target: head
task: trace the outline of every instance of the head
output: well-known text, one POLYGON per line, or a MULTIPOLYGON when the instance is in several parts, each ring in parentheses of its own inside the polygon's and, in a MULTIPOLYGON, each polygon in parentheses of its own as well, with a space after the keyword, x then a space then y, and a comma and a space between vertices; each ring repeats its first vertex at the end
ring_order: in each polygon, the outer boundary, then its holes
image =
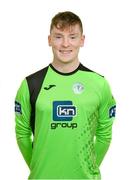
POLYGON ((51 23, 50 30, 50 34, 48 37, 49 46, 51 46, 53 51, 54 59, 55 61, 59 61, 65 63, 67 63, 71 61, 75 61, 78 60, 78 55, 80 47, 82 47, 84 44, 84 40, 85 38, 83 34, 83 28, 82 23, 79 17, 75 14, 69 11, 64 11, 66 12, 60 12, 53 17, 51 23))

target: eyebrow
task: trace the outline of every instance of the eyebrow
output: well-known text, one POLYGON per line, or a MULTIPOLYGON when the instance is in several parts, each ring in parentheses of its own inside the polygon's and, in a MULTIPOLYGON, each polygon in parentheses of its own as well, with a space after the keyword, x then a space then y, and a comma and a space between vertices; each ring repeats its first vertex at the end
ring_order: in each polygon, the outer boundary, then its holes
POLYGON ((64 34, 58 33, 52 33, 55 35, 62 35, 64 34))
POLYGON ((78 33, 70 33, 70 35, 78 35, 78 33))
MULTIPOLYGON (((71 36, 75 35, 75 36, 79 34, 77 33, 72 33, 68 34, 71 36)), ((63 36, 63 34, 61 33, 52 33, 55 35, 59 35, 63 36)))

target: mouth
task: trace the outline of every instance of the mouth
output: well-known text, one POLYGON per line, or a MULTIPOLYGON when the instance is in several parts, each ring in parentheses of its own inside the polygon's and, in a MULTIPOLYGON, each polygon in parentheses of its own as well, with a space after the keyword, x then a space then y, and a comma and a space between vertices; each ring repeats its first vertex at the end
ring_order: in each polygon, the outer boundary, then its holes
POLYGON ((71 50, 59 50, 60 53, 66 55, 71 53, 73 51, 71 50))

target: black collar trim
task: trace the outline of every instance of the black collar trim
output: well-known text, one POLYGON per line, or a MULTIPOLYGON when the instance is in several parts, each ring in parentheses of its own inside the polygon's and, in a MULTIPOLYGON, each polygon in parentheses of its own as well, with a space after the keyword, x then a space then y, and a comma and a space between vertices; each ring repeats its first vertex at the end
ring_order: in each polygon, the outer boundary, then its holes
POLYGON ((79 66, 73 71, 68 73, 64 73, 59 71, 56 69, 55 68, 51 63, 49 65, 53 70, 59 74, 64 75, 66 76, 71 75, 75 73, 80 69, 81 63, 79 63, 79 66))

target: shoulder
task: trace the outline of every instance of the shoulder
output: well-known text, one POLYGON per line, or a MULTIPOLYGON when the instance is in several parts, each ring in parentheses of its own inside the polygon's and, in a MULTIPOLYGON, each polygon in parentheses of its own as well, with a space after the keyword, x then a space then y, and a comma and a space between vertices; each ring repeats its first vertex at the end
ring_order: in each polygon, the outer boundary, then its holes
POLYGON ((35 72, 31 74, 26 77, 27 82, 30 81, 36 80, 43 76, 45 74, 46 74, 47 71, 49 66, 47 66, 42 69, 35 72))
POLYGON ((80 73, 83 79, 89 83, 92 84, 93 87, 97 89, 96 90, 98 89, 98 91, 102 92, 106 89, 108 90, 110 89, 110 85, 108 81, 105 77, 105 76, 102 75, 95 71, 88 68, 81 64, 80 63, 79 71, 80 69, 80 73))
POLYGON ((107 79, 102 75, 94 71, 89 69, 86 67, 82 65, 81 66, 80 70, 84 73, 81 73, 83 78, 84 79, 91 85, 92 83, 92 88, 94 88, 98 94, 100 98, 101 96, 102 100, 104 98, 109 98, 109 97, 115 101, 113 97, 112 96, 111 86, 110 85, 107 79))
POLYGON ((40 89, 43 81, 47 73, 48 67, 50 66, 47 66, 42 69, 30 75, 25 78, 27 82, 30 94, 32 95, 33 94, 36 92, 37 93, 40 89))
POLYGON ((101 82, 105 81, 105 77, 97 72, 88 68, 82 64, 80 63, 79 69, 81 72, 82 73, 83 73, 84 78, 85 76, 89 78, 88 79, 95 81, 101 82))

